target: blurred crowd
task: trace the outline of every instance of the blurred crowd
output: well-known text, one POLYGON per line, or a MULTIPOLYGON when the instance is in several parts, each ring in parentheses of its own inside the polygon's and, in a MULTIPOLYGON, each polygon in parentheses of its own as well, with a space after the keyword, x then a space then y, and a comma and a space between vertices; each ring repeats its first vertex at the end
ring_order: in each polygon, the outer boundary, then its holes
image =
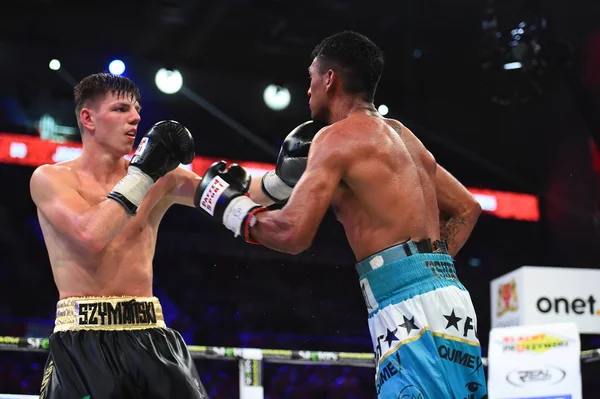
MULTIPOLYGON (((219 346, 361 352, 373 352, 367 324, 367 314, 353 265, 354 261, 340 225, 328 214, 310 250, 298 256, 280 254, 258 246, 248 245, 217 226, 192 209, 176 206, 166 214, 159 232, 155 257, 154 293, 161 300, 167 324, 180 332, 188 344, 219 346)), ((44 337, 51 333, 57 295, 33 204, 27 196, 13 193, 27 193, 32 168, 0 164, 6 190, 0 201, 0 263, 0 336, 44 337)), ((545 265, 549 260, 542 224, 499 219, 484 214, 471 240, 456 259, 457 274, 471 292, 479 320, 478 329, 483 351, 486 356, 490 316, 489 280, 522 265, 545 265)), ((263 380, 266 398, 375 398, 374 369, 340 366, 296 365, 263 363, 263 380)), ((44 353, 33 353, 0 351, 0 393, 38 393, 46 357, 44 353)), ((212 398, 239 398, 239 373, 237 361, 197 360, 202 379, 212 398)), ((584 367, 584 387, 597 390, 599 382, 592 376, 599 371, 597 362, 584 367)), ((582 344, 583 349, 600 344, 589 341, 582 344)))

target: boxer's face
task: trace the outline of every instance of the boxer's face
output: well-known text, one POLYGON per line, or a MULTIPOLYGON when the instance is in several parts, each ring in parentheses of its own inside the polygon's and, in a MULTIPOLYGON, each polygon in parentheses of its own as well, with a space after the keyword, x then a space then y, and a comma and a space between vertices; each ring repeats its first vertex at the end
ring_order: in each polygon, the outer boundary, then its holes
POLYGON ((309 97, 309 107, 311 111, 311 118, 317 120, 324 122, 328 122, 329 109, 327 89, 327 72, 322 73, 319 63, 318 58, 315 58, 309 68, 310 85, 307 93, 309 97))
POLYGON ((127 93, 120 95, 108 93, 97 100, 92 108, 94 125, 93 133, 95 141, 110 151, 125 155, 131 151, 137 131, 137 127, 140 121, 140 113, 141 108, 137 100, 127 93))

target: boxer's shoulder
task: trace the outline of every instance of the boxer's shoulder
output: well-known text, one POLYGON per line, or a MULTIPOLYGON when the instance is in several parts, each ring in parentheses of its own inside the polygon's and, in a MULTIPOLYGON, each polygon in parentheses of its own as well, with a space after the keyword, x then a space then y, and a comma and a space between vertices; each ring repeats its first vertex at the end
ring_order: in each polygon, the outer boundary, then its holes
POLYGON ((377 130, 377 124, 381 124, 381 120, 377 118, 361 116, 352 116, 334 123, 322 129, 312 142, 319 140, 330 145, 336 145, 342 147, 349 153, 353 153, 363 148, 367 148, 377 144, 370 140, 365 140, 368 133, 377 130))
POLYGON ((67 162, 52 164, 45 164, 40 166, 35 169, 31 177, 31 185, 40 185, 44 186, 49 184, 56 185, 54 184, 67 185, 76 185, 78 181, 77 169, 73 167, 73 161, 69 161, 67 162))
POLYGON ((401 122, 395 119, 387 118, 382 119, 393 129, 396 130, 398 134, 402 134, 403 130, 408 130, 401 122))

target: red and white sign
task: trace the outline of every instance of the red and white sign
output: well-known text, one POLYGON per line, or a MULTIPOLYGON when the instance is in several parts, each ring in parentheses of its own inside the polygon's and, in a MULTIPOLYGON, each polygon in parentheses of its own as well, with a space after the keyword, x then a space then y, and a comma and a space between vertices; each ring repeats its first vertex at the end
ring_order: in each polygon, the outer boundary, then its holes
MULTIPOLYGON (((27 165, 35 167, 45 164, 50 164, 70 160, 78 156, 81 152, 81 144, 69 142, 61 143, 43 140, 38 137, 18 134, 0 132, 0 163, 27 165)), ((500 218, 527 221, 538 221, 540 217, 538 198, 534 195, 473 188, 468 188, 480 204, 484 212, 500 218)), ((261 177, 265 173, 274 169, 274 164, 250 161, 226 160, 228 164, 237 163, 245 168, 252 177, 261 177)), ((180 165, 202 176, 212 163, 222 159, 196 156, 190 165, 180 165)), ((136 152, 142 150, 144 145, 140 144, 136 152)), ((132 153, 125 157, 131 160, 132 153)))

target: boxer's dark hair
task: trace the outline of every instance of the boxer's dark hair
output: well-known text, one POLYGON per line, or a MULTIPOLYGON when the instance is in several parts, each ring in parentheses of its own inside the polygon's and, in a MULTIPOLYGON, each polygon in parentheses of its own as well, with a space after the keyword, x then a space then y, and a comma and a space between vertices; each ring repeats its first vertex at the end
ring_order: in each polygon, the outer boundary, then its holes
POLYGON ((103 72, 87 76, 74 86, 73 90, 75 103, 75 111, 80 131, 83 131, 83 127, 80 121, 79 116, 82 108, 99 97, 108 93, 115 94, 119 97, 123 97, 140 102, 141 96, 137 85, 132 81, 126 77, 103 72))
POLYGON ((346 93, 356 95, 362 95, 365 101, 373 102, 376 90, 382 74, 385 62, 383 51, 373 42, 364 35, 351 31, 345 31, 331 35, 315 47, 311 55, 311 61, 318 57, 319 72, 323 73, 328 69, 332 69, 342 77, 343 88, 346 93))

